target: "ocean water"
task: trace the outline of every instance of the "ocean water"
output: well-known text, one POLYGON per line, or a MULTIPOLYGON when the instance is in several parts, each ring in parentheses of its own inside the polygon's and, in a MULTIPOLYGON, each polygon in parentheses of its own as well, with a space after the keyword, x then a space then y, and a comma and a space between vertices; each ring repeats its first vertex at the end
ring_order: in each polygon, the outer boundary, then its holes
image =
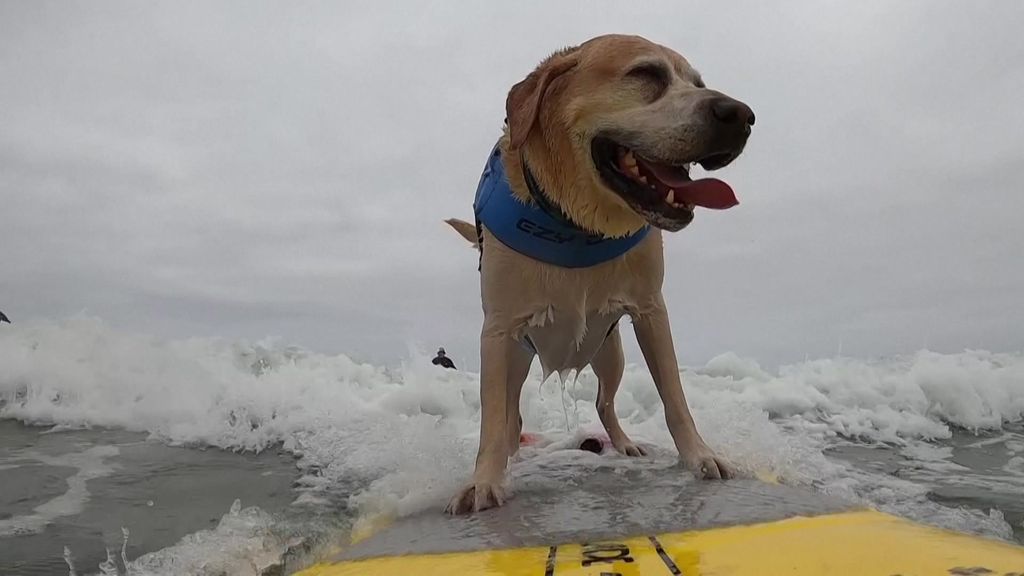
POLYGON ((112 429, 64 429, 50 433, 46 427, 28 427, 11 420, 0 421, 0 545, 0 574, 47 575, 70 573, 62 551, 67 547, 80 574, 93 573, 107 560, 106 549, 113 549, 118 560, 122 546, 130 559, 174 545, 183 538, 202 529, 216 528, 235 501, 258 504, 266 514, 281 514, 289 509, 297 469, 292 456, 269 449, 260 454, 170 446, 141 433, 112 429), (127 543, 122 529, 128 529, 127 543))
MULTIPOLYGON (((254 343, 207 339, 163 340, 120 330, 88 316, 57 322, 0 326, 0 485, 8 487, 0 499, 0 573, 70 573, 69 560, 76 574, 278 574, 302 566, 343 537, 357 520, 375 514, 404 515, 440 508, 471 471, 479 424, 478 374, 440 369, 413 352, 399 367, 360 364, 343 355, 324 355, 270 341, 254 343)), ((836 358, 807 361, 768 372, 752 360, 726 352, 702 366, 681 367, 691 409, 704 438, 749 476, 764 476, 927 523, 999 539, 1024 541, 1024 356, 973 350, 952 354, 928 352, 883 359, 836 358)), ((546 467, 540 464, 600 426, 595 410, 596 380, 589 370, 564 384, 554 377, 543 384, 536 368, 523 390, 525 428, 542 433, 551 442, 527 450, 513 468, 509 483, 560 481, 551 474, 572 474, 572 466, 546 467)), ((671 461, 674 453, 658 395, 644 366, 628 365, 616 406, 627 433, 650 449, 649 459, 671 461)), ((601 461, 617 467, 648 465, 609 454, 601 461)))

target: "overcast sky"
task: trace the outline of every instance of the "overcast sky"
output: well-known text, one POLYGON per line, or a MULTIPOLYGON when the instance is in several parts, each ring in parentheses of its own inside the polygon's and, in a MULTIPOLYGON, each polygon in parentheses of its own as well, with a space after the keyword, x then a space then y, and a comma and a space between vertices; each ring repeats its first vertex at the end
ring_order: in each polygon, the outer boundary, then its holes
MULTIPOLYGON (((729 349, 770 365, 835 354, 866 357, 931 349, 1024 350, 1024 2, 879 1, 733 2, 383 2, 33 2, 0 1, 0 309, 18 322, 89 312, 120 328, 167 336, 276 337, 314 349, 383 362, 400 361, 411 344, 446 347, 462 363, 477 366, 480 309, 476 253, 441 220, 452 216, 470 219, 473 194, 487 153, 500 132, 506 91, 551 51, 608 32, 636 33, 680 51, 702 72, 708 85, 748 102, 759 119, 743 157, 720 174, 734 186, 742 204, 723 213, 700 211, 690 228, 667 237, 666 293, 681 361, 698 364, 729 349)), ((641 361, 631 333, 626 337, 630 361, 641 361)))

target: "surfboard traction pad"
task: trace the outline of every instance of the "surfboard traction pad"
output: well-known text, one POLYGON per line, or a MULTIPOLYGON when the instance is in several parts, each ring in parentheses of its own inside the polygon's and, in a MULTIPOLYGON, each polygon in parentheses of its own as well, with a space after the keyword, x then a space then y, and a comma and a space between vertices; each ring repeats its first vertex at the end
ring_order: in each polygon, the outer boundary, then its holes
POLYGON ((681 471, 631 479, 609 469, 590 472, 568 489, 565 485, 519 491, 503 507, 454 519, 434 510, 395 522, 330 559, 299 573, 304 576, 475 574, 555 576, 568 575, 616 576, 639 575, 845 574, 891 576, 942 574, 957 576, 1024 576, 1024 548, 997 541, 935 529, 877 512, 856 508, 851 503, 795 488, 752 480, 696 481, 681 471))

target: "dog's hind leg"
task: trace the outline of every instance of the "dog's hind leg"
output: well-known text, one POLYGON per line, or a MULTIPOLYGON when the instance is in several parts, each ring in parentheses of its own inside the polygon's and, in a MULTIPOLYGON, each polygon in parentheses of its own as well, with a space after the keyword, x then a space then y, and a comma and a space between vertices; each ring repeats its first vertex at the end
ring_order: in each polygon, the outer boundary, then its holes
POLYGON ((640 456, 646 454, 646 450, 632 442, 621 428, 614 406, 614 398, 621 381, 624 369, 624 358, 619 330, 615 325, 590 363, 598 379, 597 412, 602 423, 613 445, 618 452, 631 456, 640 456))

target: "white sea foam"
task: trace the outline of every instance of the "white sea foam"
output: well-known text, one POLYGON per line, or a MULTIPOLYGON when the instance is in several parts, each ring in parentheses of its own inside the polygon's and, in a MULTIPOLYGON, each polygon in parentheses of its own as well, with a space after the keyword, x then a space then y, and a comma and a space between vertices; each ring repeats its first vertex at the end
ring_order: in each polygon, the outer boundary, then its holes
POLYGON ((273 518, 257 507, 242 508, 240 501, 236 500, 231 509, 221 519, 215 528, 196 532, 185 537, 174 545, 127 562, 126 571, 130 576, 161 576, 175 574, 250 574, 258 576, 268 567, 279 563, 282 556, 287 551, 288 543, 273 529, 273 518))
MULTIPOLYGON (((350 505, 405 514, 440 505, 471 472, 479 424, 478 374, 432 367, 428 357, 415 354, 393 370, 359 363, 343 355, 323 355, 267 342, 253 344, 210 339, 165 341, 115 330, 94 318, 78 317, 59 323, 7 326, 0 333, 0 417, 61 426, 111 426, 147 432, 170 443, 210 445, 233 450, 259 450, 278 444, 301 456, 300 464, 308 471, 300 501, 313 501, 343 489, 351 491, 350 505)), ((997 515, 943 507, 928 501, 919 485, 892 476, 857 471, 823 454, 826 448, 847 441, 890 443, 922 462, 950 460, 922 449, 927 440, 949 438, 953 428, 995 430, 1024 418, 1024 357, 973 350, 949 355, 923 351, 910 356, 869 362, 845 358, 808 361, 769 373, 752 360, 725 353, 701 367, 682 370, 688 400, 703 436, 748 474, 769 473, 789 483, 866 501, 901 514, 955 528, 1006 537, 1009 528, 997 515)), ((595 412, 596 380, 588 368, 575 385, 563 388, 553 380, 542 386, 537 366, 522 393, 526 429, 543 432, 553 445, 531 452, 540 455, 600 425, 595 412)), ((615 404, 627 432, 659 457, 673 454, 659 397, 644 366, 628 366, 615 404)), ((536 476, 527 453, 512 477, 536 476)), ((627 459, 611 457, 614 466, 631 465, 627 459)), ((1008 451, 1021 451, 1011 441, 1008 451)))

